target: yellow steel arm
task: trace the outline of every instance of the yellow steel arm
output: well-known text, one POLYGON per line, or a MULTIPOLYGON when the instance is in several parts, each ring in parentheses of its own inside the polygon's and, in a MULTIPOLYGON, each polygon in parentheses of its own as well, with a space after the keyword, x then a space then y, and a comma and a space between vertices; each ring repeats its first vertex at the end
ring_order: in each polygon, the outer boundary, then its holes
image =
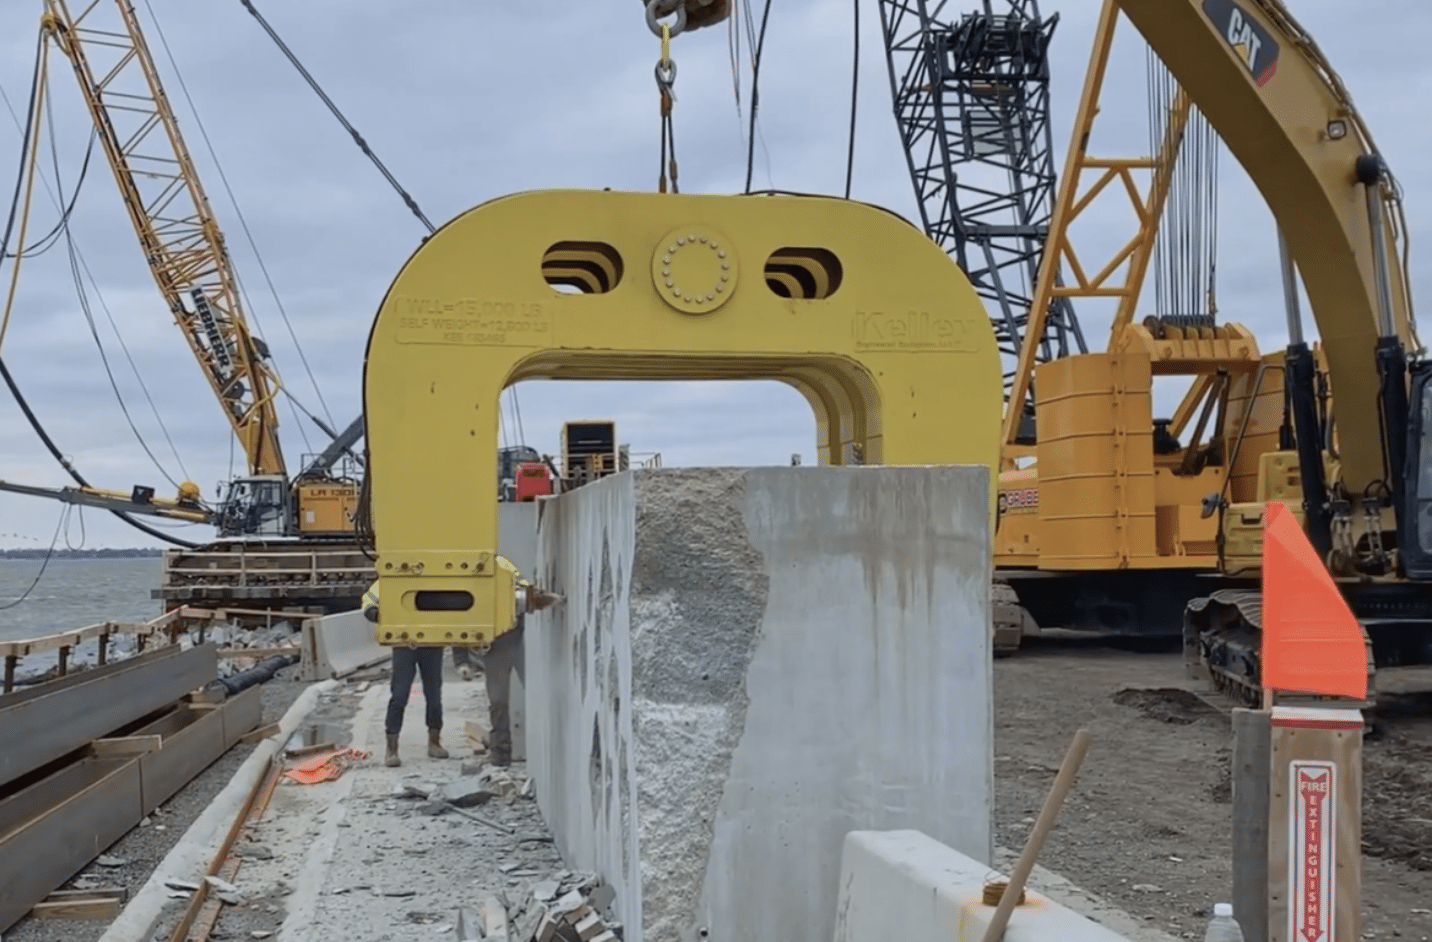
POLYGON ((91 0, 73 17, 64 0, 48 0, 43 23, 70 61, 154 279, 226 413, 248 459, 249 474, 285 474, 274 398, 280 385, 259 342, 252 338, 241 308, 237 283, 223 239, 163 88, 129 0, 114 0, 118 22, 102 22, 102 0, 91 0), (99 69, 92 65, 87 50, 101 54, 99 69))
MULTIPOLYGON (((488 644, 512 624, 512 586, 495 562, 497 539, 495 443, 500 392, 524 379, 772 379, 803 393, 815 413, 820 464, 998 464, 1002 369, 991 323, 969 280, 932 240, 894 215, 850 200, 801 197, 743 197, 547 190, 504 197, 470 210, 438 230, 405 264, 382 303, 369 339, 363 379, 382 612, 377 637, 382 644, 488 644)), ((989 511, 996 510, 992 473, 989 511)))
MULTIPOLYGON (((1335 390, 1342 482, 1348 493, 1361 493, 1370 482, 1386 480, 1374 352, 1378 335, 1378 289, 1366 192, 1356 176, 1357 158, 1378 152, 1343 85, 1308 35, 1277 0, 1117 0, 1118 4, 1216 130, 1265 198, 1300 270, 1315 317, 1335 390)), ((1391 317, 1396 333, 1411 351, 1420 349, 1411 321, 1410 300, 1398 242, 1406 233, 1395 186, 1386 180, 1380 186, 1389 221, 1376 236, 1386 249, 1391 285, 1391 317)))

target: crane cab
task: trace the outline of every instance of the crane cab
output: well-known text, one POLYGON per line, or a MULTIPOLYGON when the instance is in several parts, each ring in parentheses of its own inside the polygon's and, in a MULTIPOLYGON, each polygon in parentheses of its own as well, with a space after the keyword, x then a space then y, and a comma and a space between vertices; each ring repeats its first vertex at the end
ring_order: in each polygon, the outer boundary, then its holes
POLYGON ((294 512, 289 484, 283 475, 258 475, 236 478, 231 482, 221 503, 218 523, 219 537, 282 538, 293 535, 294 512))

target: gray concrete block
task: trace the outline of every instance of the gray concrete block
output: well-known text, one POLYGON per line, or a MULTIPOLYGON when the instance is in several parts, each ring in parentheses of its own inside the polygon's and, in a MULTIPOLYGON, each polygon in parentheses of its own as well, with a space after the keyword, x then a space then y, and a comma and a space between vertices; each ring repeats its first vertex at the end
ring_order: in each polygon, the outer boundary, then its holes
POLYGON ((829 939, 834 929, 842 839, 852 829, 917 829, 980 861, 991 856, 990 496, 988 470, 981 467, 754 468, 630 471, 539 504, 537 577, 568 601, 529 620, 526 641, 528 756, 541 808, 569 864, 597 871, 616 892, 614 911, 628 942, 675 942, 707 928, 711 940, 742 938, 829 939))

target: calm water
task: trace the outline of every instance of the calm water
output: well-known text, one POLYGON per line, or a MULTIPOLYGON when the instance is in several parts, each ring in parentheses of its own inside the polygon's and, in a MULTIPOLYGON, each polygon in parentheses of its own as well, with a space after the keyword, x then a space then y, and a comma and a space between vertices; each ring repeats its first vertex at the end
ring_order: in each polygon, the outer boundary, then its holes
POLYGON ((138 559, 51 560, 39 582, 29 596, 17 605, 8 608, 34 580, 41 567, 41 560, 0 559, 0 640, 26 639, 82 627, 108 620, 136 622, 152 619, 161 613, 161 602, 150 598, 151 590, 159 586, 162 560, 158 557, 138 559))

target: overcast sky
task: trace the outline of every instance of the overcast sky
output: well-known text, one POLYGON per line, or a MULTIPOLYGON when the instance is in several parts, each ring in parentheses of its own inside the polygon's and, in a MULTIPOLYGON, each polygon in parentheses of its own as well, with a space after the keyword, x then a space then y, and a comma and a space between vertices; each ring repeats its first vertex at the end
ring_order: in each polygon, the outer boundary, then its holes
MULTIPOLYGON (((435 224, 502 193, 548 187, 655 189, 659 127, 652 69, 659 50, 635 1, 504 4, 437 0, 419 5, 362 1, 255 2, 435 224)), ((392 278, 426 232, 237 0, 137 0, 138 11, 245 286, 255 333, 267 340, 289 388, 303 405, 341 426, 359 412, 362 353, 373 316, 392 278), (248 241, 227 181, 314 377, 307 371, 248 241), (184 85, 218 158, 217 166, 195 120, 184 85)), ((125 420, 78 302, 64 242, 24 264, 3 357, 55 440, 93 484, 124 490, 139 482, 171 494, 167 477, 199 481, 208 497, 243 462, 217 404, 153 285, 107 166, 97 150, 73 217, 75 244, 94 285, 85 287, 118 387, 156 467, 125 420), (156 405, 151 409, 111 325, 111 317, 156 405)), ((555 454, 563 420, 611 416, 634 453, 659 452, 670 465, 786 464, 793 452, 813 461, 813 422, 804 399, 776 384, 526 384, 518 388, 525 441, 555 454)), ((852 0, 779 0, 771 11, 762 74, 755 186, 839 194, 844 184, 851 58, 852 0)), ((1359 0, 1353 17, 1345 0, 1290 0, 1343 76, 1405 191, 1416 249, 1426 238, 1432 171, 1425 157, 1432 66, 1415 64, 1432 42, 1432 8, 1409 0, 1359 0)), ((676 137, 684 192, 739 192, 744 186, 750 52, 743 49, 740 113, 733 92, 728 30, 721 26, 677 37, 676 137)), ((1221 318, 1249 323, 1267 350, 1285 343, 1272 219, 1236 164, 1225 156, 1221 177, 1218 286, 1221 318)), ((892 112, 877 4, 861 3, 860 109, 853 196, 918 219, 892 112)), ((1144 45, 1124 22, 1093 151, 1114 157, 1147 151, 1144 45)), ((1062 163, 1099 5, 1092 0, 1045 4, 1062 17, 1054 43, 1054 146, 1062 163)), ((9 0, 0 5, 0 87, 22 121, 42 2, 9 0)), ((6 393, 0 395, 0 479, 53 486, 68 483, 6 393)), ((66 192, 72 191, 91 126, 67 63, 55 50, 50 71, 59 164, 66 192)), ((49 546, 62 507, 39 499, 0 495, 0 546, 49 546)), ((84 514, 86 545, 153 545, 153 539, 93 510, 84 514)), ((284 404, 282 434, 290 466, 323 446, 323 434, 284 404)), ((8 201, 20 148, 20 130, 0 108, 0 190, 8 201)), ((57 207, 45 186, 37 188, 30 240, 54 226, 57 207)), ((1122 210, 1113 203, 1091 219, 1108 245, 1123 243, 1122 210)), ((1085 305, 1078 313, 1093 347, 1103 347, 1109 309, 1085 305)), ((48 187, 54 186, 48 134, 41 142, 48 187)), ((1417 295, 1426 302, 1426 267, 1414 270, 1417 295)), ((77 546, 82 533, 75 516, 67 538, 77 546)), ((201 540, 207 528, 176 531, 201 540)))

